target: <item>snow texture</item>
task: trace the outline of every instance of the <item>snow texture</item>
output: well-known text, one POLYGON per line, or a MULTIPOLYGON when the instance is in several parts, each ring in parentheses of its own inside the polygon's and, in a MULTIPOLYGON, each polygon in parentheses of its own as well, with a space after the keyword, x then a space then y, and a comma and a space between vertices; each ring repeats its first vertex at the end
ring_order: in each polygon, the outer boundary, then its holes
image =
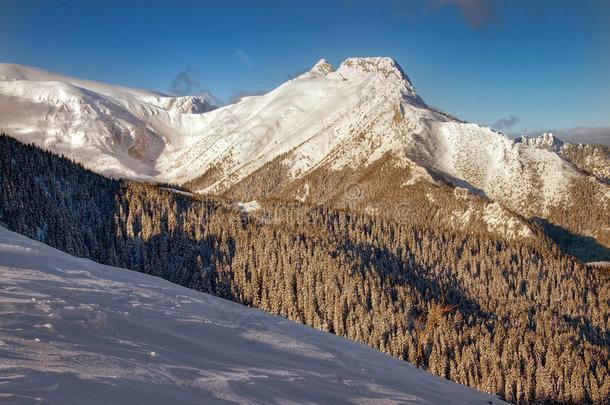
POLYGON ((73 257, 0 227, 0 402, 4 404, 119 404, 224 404, 228 403, 273 404, 335 403, 376 404, 498 404, 504 403, 493 396, 450 382, 361 344, 212 296, 178 286, 158 278, 73 257))

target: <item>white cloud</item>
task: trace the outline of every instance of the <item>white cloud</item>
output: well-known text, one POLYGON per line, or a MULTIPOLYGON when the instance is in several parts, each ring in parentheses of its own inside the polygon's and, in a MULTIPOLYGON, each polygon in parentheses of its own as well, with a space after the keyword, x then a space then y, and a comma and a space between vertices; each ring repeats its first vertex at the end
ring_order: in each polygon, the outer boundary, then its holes
POLYGON ((235 49, 237 50, 233 54, 240 59, 242 63, 250 69, 254 66, 253 65, 250 59, 243 50, 239 49, 235 49))

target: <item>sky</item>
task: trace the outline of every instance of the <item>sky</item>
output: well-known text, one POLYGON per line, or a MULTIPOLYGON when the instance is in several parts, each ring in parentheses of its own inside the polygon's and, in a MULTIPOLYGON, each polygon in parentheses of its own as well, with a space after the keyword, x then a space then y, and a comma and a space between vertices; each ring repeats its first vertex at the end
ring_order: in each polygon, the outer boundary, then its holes
POLYGON ((1 0, 0 5, 0 61, 37 67, 70 76, 175 94, 205 94, 214 98, 218 104, 230 103, 244 95, 267 92, 312 67, 319 59, 324 58, 336 68, 348 57, 389 56, 401 66, 427 104, 461 119, 490 127, 512 136, 552 130, 565 140, 610 144, 610 1, 439 0, 338 1, 206 1, 116 0, 64 1, 1 0))

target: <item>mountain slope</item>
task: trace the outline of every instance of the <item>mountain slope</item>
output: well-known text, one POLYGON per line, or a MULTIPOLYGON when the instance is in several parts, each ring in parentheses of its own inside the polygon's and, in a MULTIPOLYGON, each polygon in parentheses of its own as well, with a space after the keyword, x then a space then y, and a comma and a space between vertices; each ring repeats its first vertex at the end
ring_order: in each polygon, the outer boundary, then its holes
POLYGON ((174 403, 178 404, 211 403, 348 403, 497 404, 504 403, 493 396, 444 380, 361 344, 218 298, 183 288, 157 278, 75 258, 0 227, 0 307, 3 319, 0 330, 0 380, 2 384, 1 401, 6 404, 48 402, 75 403, 174 403))
POLYGON ((556 153, 574 165, 586 174, 592 175, 605 182, 610 184, 610 147, 604 145, 592 144, 573 144, 568 142, 564 142, 557 138, 551 133, 545 133, 536 138, 529 138, 523 135, 520 141, 541 149, 545 149, 556 153))
POLYGON ((390 58, 350 58, 336 70, 322 59, 309 71, 262 96, 244 98, 236 104, 213 109, 201 98, 176 98, 62 77, 51 73, 14 65, 0 65, 0 128, 19 139, 64 154, 103 174, 181 184, 195 192, 221 194, 244 201, 269 197, 344 206, 368 212, 411 217, 414 209, 429 212, 428 216, 454 229, 464 228, 475 232, 481 228, 512 238, 531 237, 531 218, 541 223, 554 237, 565 241, 566 250, 584 260, 607 260, 610 246, 610 185, 605 181, 604 163, 573 164, 578 157, 579 162, 591 162, 589 155, 597 152, 586 148, 572 157, 530 142, 516 141, 479 125, 460 122, 428 108, 400 67, 390 58), (196 102, 200 108, 183 109, 196 102))

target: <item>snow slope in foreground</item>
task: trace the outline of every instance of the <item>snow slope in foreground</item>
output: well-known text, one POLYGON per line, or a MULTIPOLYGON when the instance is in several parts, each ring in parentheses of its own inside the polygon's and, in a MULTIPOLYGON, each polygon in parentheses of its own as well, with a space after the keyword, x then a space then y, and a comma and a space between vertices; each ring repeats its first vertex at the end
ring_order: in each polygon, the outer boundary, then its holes
POLYGON ((474 404, 503 403, 493 396, 444 380, 364 345, 215 297, 184 288, 154 277, 73 257, 0 227, 0 403, 87 403, 172 404, 195 403, 393 403, 474 404))

